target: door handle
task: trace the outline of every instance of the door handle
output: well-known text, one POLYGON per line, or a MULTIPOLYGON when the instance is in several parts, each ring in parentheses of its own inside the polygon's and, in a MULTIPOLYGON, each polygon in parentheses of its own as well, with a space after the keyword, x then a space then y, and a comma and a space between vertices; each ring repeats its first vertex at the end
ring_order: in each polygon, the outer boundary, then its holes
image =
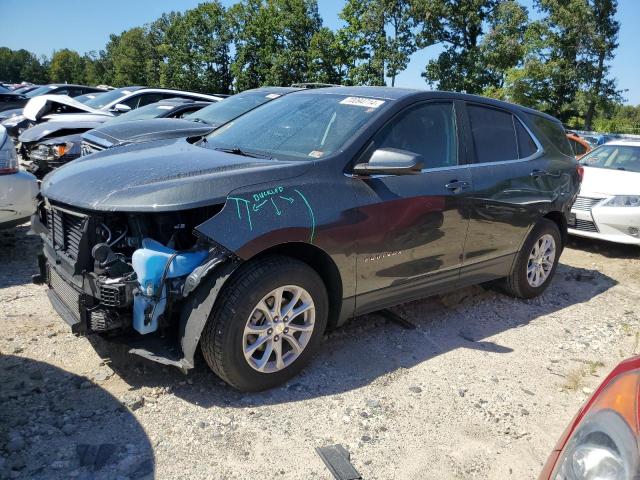
POLYGON ((471 186, 469 182, 463 181, 453 180, 448 183, 444 185, 447 190, 454 191, 458 191, 467 189, 471 186))
POLYGON ((545 176, 551 175, 550 172, 544 170, 536 169, 532 171, 531 170, 530 176, 535 178, 545 176))

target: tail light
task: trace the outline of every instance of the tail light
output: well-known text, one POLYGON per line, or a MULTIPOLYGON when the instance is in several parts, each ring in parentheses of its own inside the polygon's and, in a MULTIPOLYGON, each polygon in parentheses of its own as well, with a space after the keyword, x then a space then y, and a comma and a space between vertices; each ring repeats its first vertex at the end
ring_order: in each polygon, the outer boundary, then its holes
POLYGON ((640 447, 638 442, 640 431, 639 397, 640 393, 640 356, 621 363, 607 378, 589 400, 565 433, 559 445, 560 451, 554 465, 547 464, 545 470, 549 471, 554 467, 550 476, 540 476, 546 480, 636 480, 640 471, 640 447))
POLYGON ((0 126, 0 175, 11 174, 18 172, 19 168, 18 160, 15 146, 12 139, 8 135, 4 127, 0 126))
POLYGON ((577 167, 577 172, 580 179, 580 181, 582 181, 584 177, 584 168, 582 165, 578 164, 577 167))

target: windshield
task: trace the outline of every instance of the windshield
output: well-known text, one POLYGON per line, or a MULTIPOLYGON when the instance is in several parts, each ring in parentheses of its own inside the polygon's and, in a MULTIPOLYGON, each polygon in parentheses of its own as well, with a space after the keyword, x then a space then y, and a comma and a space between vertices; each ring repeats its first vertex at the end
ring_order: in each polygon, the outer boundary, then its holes
POLYGON ((132 91, 126 88, 118 88, 105 93, 93 99, 86 102, 85 105, 97 109, 103 108, 103 107, 116 101, 128 94, 132 92, 132 91))
POLYGON ((254 153, 281 158, 302 159, 319 158, 327 156, 336 151, 366 123, 376 116, 385 102, 384 100, 361 97, 346 97, 342 95, 325 94, 295 93, 286 96, 275 102, 270 102, 238 118, 210 134, 205 145, 209 148, 230 149, 250 154, 254 153))
POLYGON ((10 91, 10 90, 1 85, 0 86, 0 92, 3 93, 9 93, 10 91))
POLYGON ((74 97, 74 100, 79 102, 85 104, 89 101, 95 99, 98 95, 102 95, 104 93, 95 92, 97 93, 93 93, 85 94, 74 97))
POLYGON ((580 160, 580 163, 585 166, 599 168, 640 172, 640 146, 626 145, 605 145, 599 147, 588 154, 580 160))
POLYGON ((163 116, 169 111, 173 110, 176 106, 156 103, 154 104, 147 105, 120 115, 109 120, 106 123, 112 124, 135 120, 142 120, 156 118, 163 116))
POLYGON ((58 87, 55 85, 46 85, 37 88, 25 94, 27 97, 31 98, 48 93, 49 92, 58 87))
POLYGON ((264 92, 245 92, 234 95, 224 100, 208 106, 203 109, 186 116, 183 118, 193 121, 201 121, 215 126, 219 126, 232 120, 252 109, 281 96, 279 93, 270 93, 264 92))

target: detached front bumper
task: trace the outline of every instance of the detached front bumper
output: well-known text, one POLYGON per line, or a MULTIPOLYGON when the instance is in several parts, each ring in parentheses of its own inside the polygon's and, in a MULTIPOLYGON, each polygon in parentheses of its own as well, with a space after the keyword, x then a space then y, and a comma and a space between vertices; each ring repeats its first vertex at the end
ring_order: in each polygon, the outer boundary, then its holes
POLYGON ((569 224, 568 232, 573 235, 626 244, 640 245, 640 208, 632 207, 609 207, 596 205, 589 210, 577 209, 572 209, 569 224))

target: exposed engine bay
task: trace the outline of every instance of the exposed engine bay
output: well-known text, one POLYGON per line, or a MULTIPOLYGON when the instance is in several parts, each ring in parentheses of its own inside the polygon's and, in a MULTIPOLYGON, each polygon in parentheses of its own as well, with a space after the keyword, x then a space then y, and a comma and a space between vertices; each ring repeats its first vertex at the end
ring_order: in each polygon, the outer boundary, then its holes
POLYGON ((194 227, 216 214, 221 207, 215 206, 177 212, 149 213, 120 213, 83 211, 41 201, 36 216, 39 224, 33 228, 41 233, 45 244, 44 255, 40 262, 42 278, 51 288, 50 297, 59 312, 61 308, 67 314, 65 319, 75 333, 135 333, 145 335, 157 332, 160 336, 177 329, 181 303, 197 285, 203 264, 212 259, 228 258, 229 254, 209 239, 200 238, 194 234, 194 227))

